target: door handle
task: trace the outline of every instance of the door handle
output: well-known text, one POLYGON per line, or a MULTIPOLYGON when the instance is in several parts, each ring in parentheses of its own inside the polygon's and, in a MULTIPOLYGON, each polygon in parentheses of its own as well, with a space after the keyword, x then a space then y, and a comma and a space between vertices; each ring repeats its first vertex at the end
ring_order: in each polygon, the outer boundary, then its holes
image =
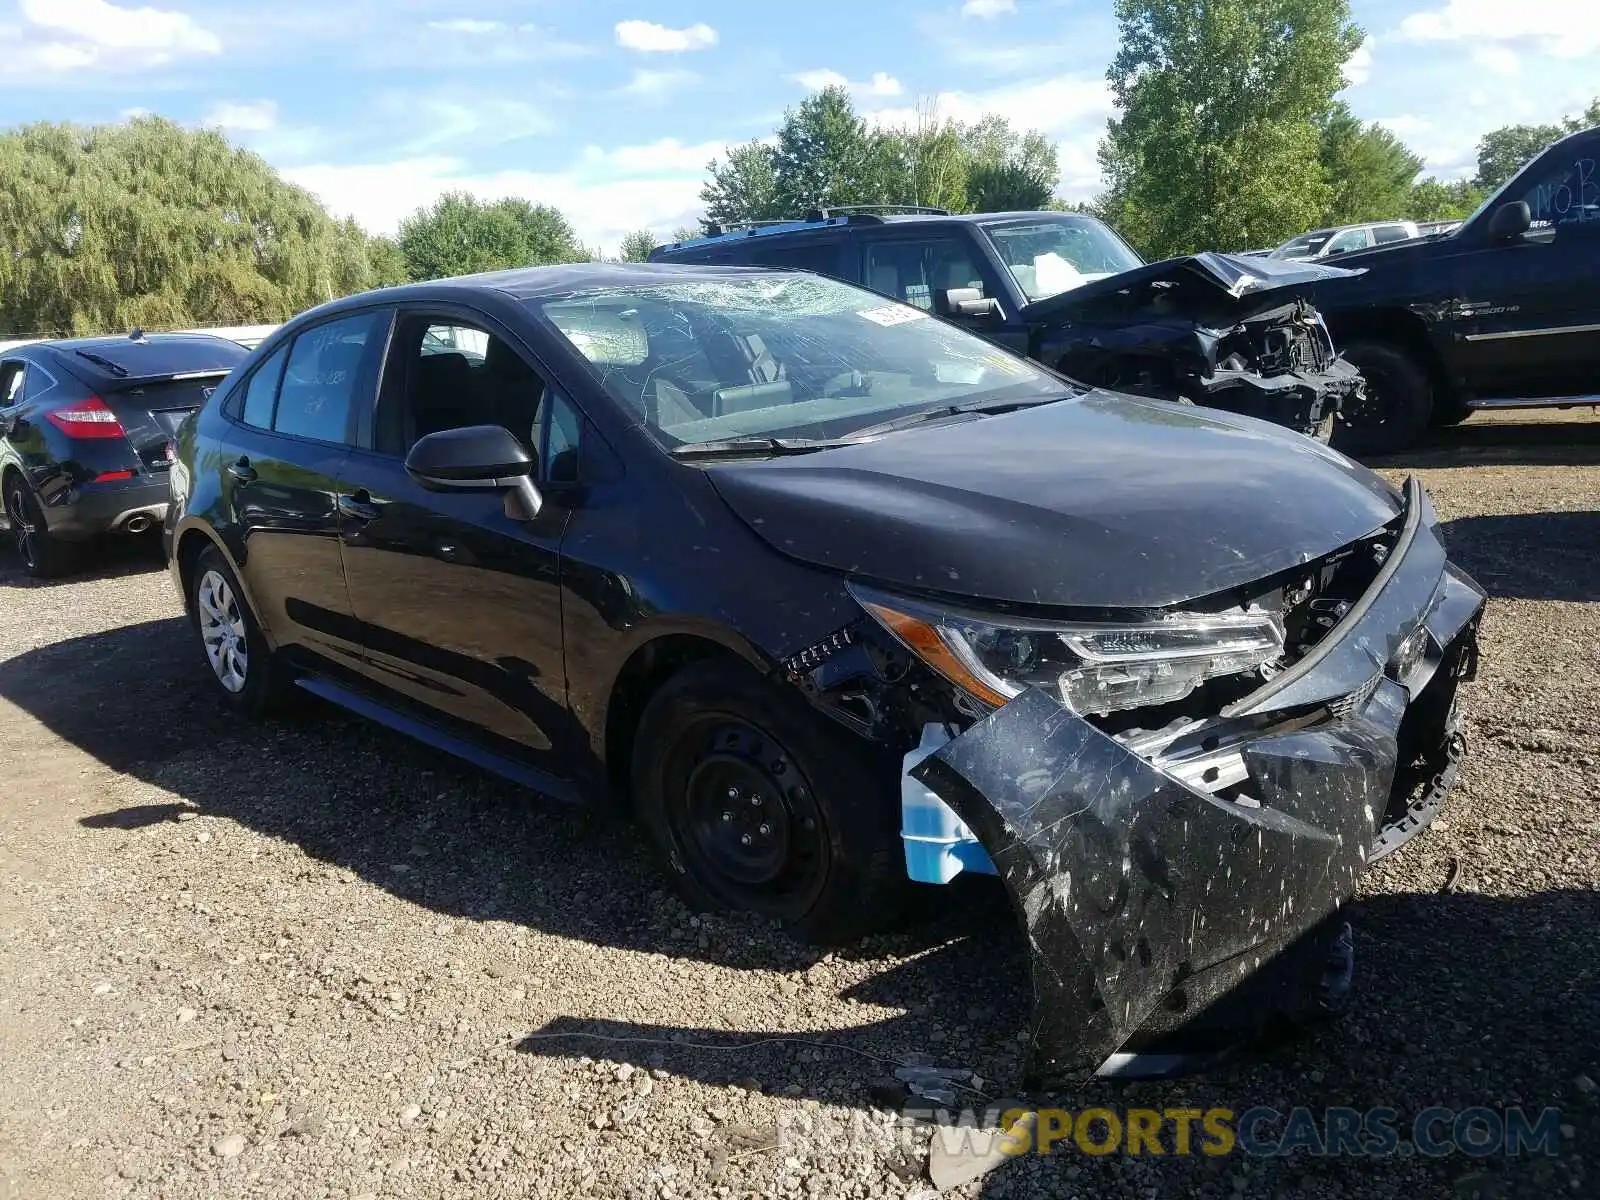
POLYGON ((242 456, 234 462, 227 465, 226 470, 234 479, 240 482, 249 482, 254 481, 258 478, 258 474, 251 464, 248 456, 242 456))
POLYGON ((363 489, 352 496, 339 495, 336 502, 337 510, 340 516, 353 520, 370 521, 377 519, 381 514, 379 506, 371 502, 370 495, 363 489))

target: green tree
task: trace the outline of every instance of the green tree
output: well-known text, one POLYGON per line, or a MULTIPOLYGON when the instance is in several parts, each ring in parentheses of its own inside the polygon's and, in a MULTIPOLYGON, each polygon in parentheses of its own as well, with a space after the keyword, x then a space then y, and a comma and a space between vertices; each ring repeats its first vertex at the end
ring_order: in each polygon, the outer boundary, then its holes
POLYGON ((401 224, 398 241, 412 281, 435 279, 513 267, 583 261, 589 256, 564 216, 554 208, 512 196, 488 203, 462 191, 444 194, 432 207, 420 209, 401 224))
POLYGON ((1505 126, 1491 131, 1481 138, 1477 146, 1477 174, 1473 182, 1485 192, 1496 188, 1552 142, 1565 135, 1600 124, 1600 98, 1595 98, 1581 115, 1564 117, 1557 123, 1549 124, 1505 126))
POLYGON ((886 190, 893 198, 886 202, 941 207, 957 213, 969 209, 967 186, 970 157, 964 142, 966 130, 960 123, 940 117, 932 104, 918 104, 916 124, 910 129, 885 131, 880 134, 884 153, 888 160, 883 168, 890 177, 886 190))
POLYGON ((1154 258, 1207 249, 1230 250, 1274 244, 1317 223, 1329 206, 1331 191, 1324 177, 1316 121, 1328 112, 1343 83, 1342 67, 1361 42, 1362 32, 1350 21, 1347 0, 1115 0, 1121 46, 1107 74, 1120 115, 1110 121, 1100 156, 1109 191, 1103 209, 1138 247, 1154 258))
POLYGON ((625 235, 619 244, 619 259, 625 262, 644 262, 661 241, 648 229, 640 229, 625 235))
POLYGON ((899 203, 906 184, 895 135, 870 129, 855 111, 848 92, 843 86, 830 86, 812 95, 788 112, 779 128, 772 156, 777 204, 781 214, 798 216, 817 208, 852 204, 899 203))
POLYGON ((311 305, 380 283, 383 256, 354 224, 335 222, 311 194, 282 180, 260 157, 230 145, 218 132, 188 130, 160 117, 146 117, 115 125, 31 124, 0 133, 0 265, 0 329, 7 333, 84 333, 281 321, 311 305))
POLYGON ((383 236, 371 236, 366 239, 365 245, 372 272, 372 286, 392 286, 409 282, 409 274, 404 254, 394 239, 383 236))
POLYGON ((1050 204, 1052 196, 1052 182, 1017 163, 978 164, 969 171, 966 194, 973 212, 999 212, 1043 209, 1050 204))
POLYGON ((773 150, 761 141, 752 141, 729 149, 723 161, 714 161, 707 165, 710 178, 699 193, 706 206, 706 225, 729 225, 745 221, 774 219, 781 215, 773 150))
POLYGON ((1330 225, 1352 224, 1407 215, 1413 185, 1423 165, 1421 158, 1410 151, 1391 131, 1376 123, 1362 123, 1343 102, 1336 103, 1320 124, 1320 158, 1332 196, 1321 222, 1330 225))
POLYGON ((1444 182, 1431 176, 1418 181, 1412 188, 1404 214, 1417 221, 1458 220, 1470 215, 1482 201, 1484 192, 1471 181, 1463 180, 1444 182))

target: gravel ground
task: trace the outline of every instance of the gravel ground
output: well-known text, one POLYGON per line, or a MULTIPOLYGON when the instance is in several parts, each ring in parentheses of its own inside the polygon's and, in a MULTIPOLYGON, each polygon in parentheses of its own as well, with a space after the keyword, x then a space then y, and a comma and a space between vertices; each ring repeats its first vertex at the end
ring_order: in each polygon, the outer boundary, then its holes
MULTIPOLYGON (((150 547, 122 546, 93 574, 35 586, 0 559, 0 1191, 0 1197, 905 1196, 929 1192, 921 1141, 889 1129, 889 1060, 916 1056, 973 1070, 995 1096, 1015 1086, 1026 1001, 1020 940, 994 889, 975 885, 940 894, 941 910, 909 932, 829 954, 792 943, 761 922, 692 914, 670 897, 633 831, 553 806, 362 722, 319 707, 258 727, 238 727, 210 704, 204 665, 150 547), (806 1135, 828 1120, 850 1137, 806 1135)), ((1470 422, 1388 472, 1419 471, 1447 525, 1452 551, 1492 592, 1479 682, 1467 691, 1470 751, 1446 817, 1366 879, 1356 908, 1358 989, 1354 1011, 1320 1035, 1232 1061, 1199 1080, 1094 1087, 1053 1101, 1065 1107, 1392 1106, 1408 1119, 1428 1105, 1561 1108, 1561 1153, 1553 1158, 1089 1157, 1072 1148, 1010 1164, 958 1196, 1600 1196, 1600 812, 1600 421, 1587 416, 1470 422)))

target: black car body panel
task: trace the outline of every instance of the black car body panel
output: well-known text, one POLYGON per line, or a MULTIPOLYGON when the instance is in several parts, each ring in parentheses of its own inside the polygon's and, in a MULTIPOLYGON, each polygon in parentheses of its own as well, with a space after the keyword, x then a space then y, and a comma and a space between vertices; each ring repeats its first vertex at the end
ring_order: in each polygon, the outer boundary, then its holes
POLYGON ((160 523, 167 497, 167 476, 178 425, 198 408, 248 352, 237 343, 206 335, 156 334, 119 338, 89 338, 24 344, 0 355, 0 372, 22 372, 22 393, 13 404, 0 406, 0 475, 9 470, 23 474, 39 501, 50 536, 77 541, 110 530, 141 530, 160 523), (95 405, 116 422, 90 423, 88 431, 100 436, 73 436, 61 427, 60 413, 95 405))
POLYGON ((651 261, 805 266, 909 300, 910 292, 887 290, 873 279, 871 248, 927 241, 961 246, 997 310, 969 316, 942 308, 936 294, 925 300, 940 316, 1084 382, 1169 400, 1180 399, 1264 419, 1307 434, 1325 435, 1334 412, 1361 393, 1361 374, 1340 358, 1316 311, 1302 299, 1313 283, 1350 274, 1339 268, 1208 252, 1152 264, 1089 280, 1044 299, 1030 300, 985 230, 1037 219, 1079 223, 1116 238, 1101 222, 1077 214, 1005 213, 955 216, 849 216, 793 223, 657 248, 651 261))
MULTIPOLYGON (((1235 1036, 1241 1023, 1221 1001, 1271 990, 1288 1004, 1307 990, 1261 967, 1337 908, 1380 839, 1390 846, 1423 826, 1437 803, 1418 803, 1409 784, 1454 745, 1453 682, 1469 669, 1482 593, 1445 562, 1432 513, 1414 482, 1404 496, 1336 453, 1272 425, 1142 398, 1052 393, 1022 411, 956 414, 787 456, 780 449, 679 458, 606 385, 607 377, 529 305, 614 288, 711 281, 816 287, 818 280, 762 271, 592 265, 506 273, 370 293, 304 314, 268 340, 181 432, 166 531, 173 578, 189 601, 195 555, 213 546, 232 568, 270 644, 313 691, 547 792, 607 802, 621 780, 647 691, 698 655, 728 652, 807 704, 818 722, 885 769, 883 795, 850 795, 851 805, 894 804, 893 773, 930 723, 957 735, 917 772, 971 825, 1010 889, 1033 950, 1035 1075, 1080 1076, 1147 1042, 1235 1036), (1038 689, 988 707, 893 637, 852 590, 861 581, 901 594, 1037 619, 1170 616, 1279 605, 1289 646, 1285 663, 1161 708, 1084 719, 1038 689), (549 423, 537 435, 542 505, 519 513, 499 491, 434 492, 380 443, 408 331, 434 319, 464 322, 504 340, 572 411, 578 467, 556 477, 549 423), (387 366, 359 368, 355 407, 329 441, 247 424, 252 388, 309 339, 364 313, 387 366)), ((864 329, 916 321, 862 295, 864 329)), ((480 425, 464 383, 455 427, 480 425)), ((1054 381, 1007 357, 1006 370, 1054 381)))
POLYGON ((1084 608, 1165 607, 1254 582, 1364 537, 1395 517, 1395 500, 1385 485, 1321 445, 1262 422, 1104 392, 1011 414, 958 422, 810 456, 717 466, 708 472, 719 493, 775 551, 804 561, 906 590, 943 592, 1008 603, 1084 608), (1291 471, 1302 487, 1280 486, 1291 471))
POLYGON ((1421 367, 1433 386, 1434 418, 1452 420, 1477 407, 1558 405, 1600 396, 1600 301, 1592 282, 1600 268, 1600 130, 1578 132, 1551 145, 1513 177, 1466 222, 1451 233, 1340 255, 1338 264, 1361 269, 1358 276, 1313 283, 1310 294, 1340 342, 1377 341, 1400 350, 1421 367), (1494 224, 1502 208, 1527 203, 1529 224, 1497 232, 1494 224))

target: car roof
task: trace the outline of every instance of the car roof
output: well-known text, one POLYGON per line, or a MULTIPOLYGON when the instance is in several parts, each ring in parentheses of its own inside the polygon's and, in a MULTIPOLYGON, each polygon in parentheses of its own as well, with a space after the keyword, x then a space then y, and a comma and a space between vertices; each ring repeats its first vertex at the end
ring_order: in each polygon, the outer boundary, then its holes
POLYGON ((1060 210, 1013 210, 1001 212, 967 213, 925 212, 842 212, 734 228, 722 233, 668 244, 657 248, 653 253, 673 252, 694 248, 732 244, 751 239, 806 237, 841 229, 978 224, 1045 218, 1092 221, 1099 222, 1093 215, 1060 210))

